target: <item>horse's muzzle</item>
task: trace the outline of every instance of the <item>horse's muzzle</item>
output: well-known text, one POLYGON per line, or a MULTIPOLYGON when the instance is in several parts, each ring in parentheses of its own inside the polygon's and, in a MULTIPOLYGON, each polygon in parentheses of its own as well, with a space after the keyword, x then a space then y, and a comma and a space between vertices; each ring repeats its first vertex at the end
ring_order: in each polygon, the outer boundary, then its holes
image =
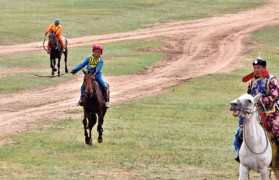
POLYGON ((94 91, 89 91, 91 92, 85 91, 85 95, 90 98, 92 98, 94 95, 94 91))
POLYGON ((231 104, 230 111, 232 111, 232 115, 235 117, 237 117, 239 114, 240 113, 239 108, 237 103, 233 102, 231 104))

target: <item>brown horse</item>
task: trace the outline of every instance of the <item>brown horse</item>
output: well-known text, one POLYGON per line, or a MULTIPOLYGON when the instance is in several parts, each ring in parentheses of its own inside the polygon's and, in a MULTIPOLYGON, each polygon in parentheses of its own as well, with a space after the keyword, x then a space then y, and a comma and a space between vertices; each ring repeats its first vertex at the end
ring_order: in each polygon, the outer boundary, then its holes
POLYGON ((92 141, 91 134, 92 129, 96 123, 96 122, 98 118, 98 123, 97 130, 99 134, 98 141, 98 143, 102 143, 103 141, 102 135, 103 131, 102 124, 103 126, 104 119, 107 109, 105 105, 104 95, 100 85, 98 83, 95 79, 94 74, 90 73, 86 73, 82 68, 83 73, 85 74, 84 79, 85 93, 83 109, 84 109, 84 114, 83 123, 84 127, 85 143, 89 145, 92 145, 92 141), (87 130, 87 128, 89 132, 89 136, 87 130))
POLYGON ((50 66, 52 70, 51 76, 52 75, 54 75, 54 72, 57 71, 57 69, 55 67, 56 63, 56 59, 58 59, 57 68, 58 68, 58 72, 58 76, 60 76, 60 62, 62 54, 63 53, 65 58, 64 57, 65 67, 65 73, 68 73, 67 62, 67 58, 68 50, 67 46, 68 42, 66 38, 64 38, 65 44, 65 49, 64 53, 62 50, 62 47, 57 37, 55 32, 50 32, 49 37, 50 55, 50 66))

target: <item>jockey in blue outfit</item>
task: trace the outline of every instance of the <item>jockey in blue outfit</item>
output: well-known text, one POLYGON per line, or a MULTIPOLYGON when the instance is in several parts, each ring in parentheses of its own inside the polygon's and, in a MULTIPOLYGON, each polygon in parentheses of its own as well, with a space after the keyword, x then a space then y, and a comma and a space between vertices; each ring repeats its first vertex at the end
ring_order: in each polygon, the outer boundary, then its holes
MULTIPOLYGON (((96 80, 101 86, 105 91, 105 105, 108 109, 109 107, 109 92, 107 84, 104 81, 102 77, 102 69, 104 62, 103 57, 102 59, 101 55, 103 51, 103 47, 99 45, 93 45, 92 48, 93 54, 89 56, 86 57, 82 62, 72 69, 71 73, 74 74, 86 66, 86 67, 87 72, 93 72, 96 80)), ((84 98, 85 88, 83 83, 82 82, 81 91, 81 97, 79 103, 79 105, 83 106, 84 102, 84 98)))
POLYGON ((234 139, 234 143, 233 143, 235 151, 237 152, 237 157, 234 159, 238 162, 240 162, 239 157, 239 153, 241 145, 243 141, 243 124, 244 122, 242 118, 240 118, 239 121, 238 125, 239 123, 239 125, 236 131, 236 133, 234 139))

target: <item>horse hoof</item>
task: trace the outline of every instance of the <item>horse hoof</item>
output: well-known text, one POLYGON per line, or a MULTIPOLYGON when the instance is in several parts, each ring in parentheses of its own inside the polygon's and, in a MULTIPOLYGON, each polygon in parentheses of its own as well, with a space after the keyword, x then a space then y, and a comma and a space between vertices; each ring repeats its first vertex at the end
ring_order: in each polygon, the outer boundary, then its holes
POLYGON ((66 68, 65 73, 68 74, 68 70, 66 68))
POLYGON ((103 138, 98 138, 98 143, 102 143, 103 142, 103 138))
POLYGON ((86 139, 85 142, 87 145, 91 146, 92 144, 92 139, 86 139))

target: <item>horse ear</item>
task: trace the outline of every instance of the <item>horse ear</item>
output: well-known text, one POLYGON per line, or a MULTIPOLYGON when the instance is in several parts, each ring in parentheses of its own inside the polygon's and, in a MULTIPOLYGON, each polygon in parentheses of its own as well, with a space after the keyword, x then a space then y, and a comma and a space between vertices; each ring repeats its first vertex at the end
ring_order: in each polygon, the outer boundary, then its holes
POLYGON ((84 74, 85 76, 86 72, 83 68, 82 71, 84 74))
POLYGON ((254 103, 258 103, 260 99, 263 95, 260 93, 253 98, 254 99, 254 103))

